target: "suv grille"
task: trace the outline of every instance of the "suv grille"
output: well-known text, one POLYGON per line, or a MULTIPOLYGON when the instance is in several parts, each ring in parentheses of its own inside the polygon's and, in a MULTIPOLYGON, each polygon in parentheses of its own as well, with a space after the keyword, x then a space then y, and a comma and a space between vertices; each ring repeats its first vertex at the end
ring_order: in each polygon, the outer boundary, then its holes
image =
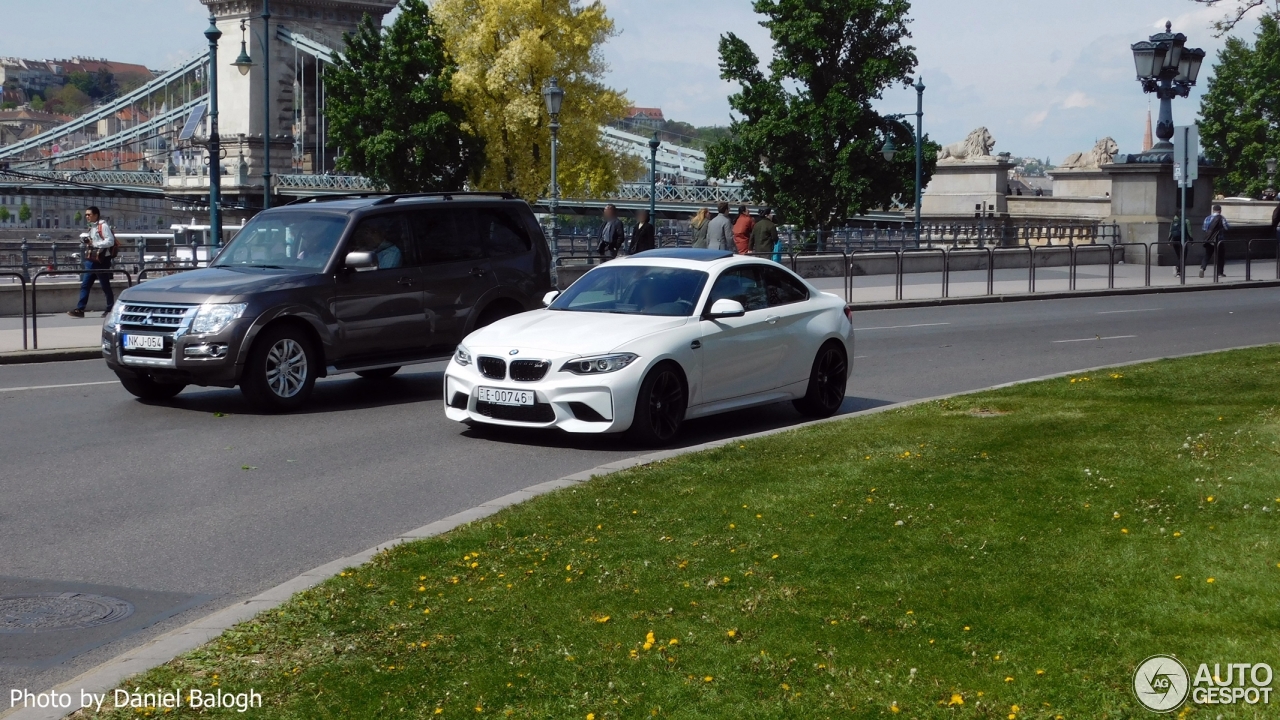
POLYGON ((488 378, 498 380, 502 380, 506 378, 506 365, 505 361, 499 358, 481 356, 478 360, 478 366, 482 375, 488 378))
POLYGON ((150 329, 161 332, 178 330, 188 312, 196 306, 190 305, 167 305, 136 303, 126 303, 121 313, 121 324, 150 329))
POLYGON ((510 371, 511 379, 516 381, 533 382, 542 380, 546 375, 550 366, 549 361, 535 360, 513 360, 510 365, 510 371))

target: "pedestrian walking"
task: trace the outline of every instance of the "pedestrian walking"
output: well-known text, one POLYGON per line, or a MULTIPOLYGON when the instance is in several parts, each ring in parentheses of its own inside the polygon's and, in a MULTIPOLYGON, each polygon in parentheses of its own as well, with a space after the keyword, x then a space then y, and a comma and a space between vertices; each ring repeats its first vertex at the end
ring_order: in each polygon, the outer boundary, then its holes
POLYGON ((1204 228, 1206 233, 1205 242, 1205 254, 1202 261, 1199 277, 1203 278, 1209 262, 1216 260, 1215 265, 1215 276, 1225 276, 1224 268, 1225 264, 1225 247, 1221 244, 1226 238, 1226 233, 1230 226, 1227 220, 1222 214, 1222 205, 1214 205, 1212 214, 1205 219, 1204 228))
POLYGON ((91 287, 95 281, 99 283, 105 296, 106 306, 102 316, 106 317, 114 303, 114 296, 110 281, 110 273, 105 271, 110 269, 118 248, 116 239, 109 224, 101 218, 100 209, 92 205, 85 211, 85 219, 90 224, 88 235, 84 240, 82 263, 83 270, 99 272, 83 272, 77 306, 66 314, 73 317, 84 318, 91 287))
POLYGON ((692 247, 697 248, 708 248, 708 231, 710 220, 709 213, 707 208, 701 208, 693 217, 690 222, 692 230, 692 247))
POLYGON ((1184 231, 1188 243, 1193 238, 1188 220, 1181 218, 1179 214, 1175 214, 1172 221, 1168 238, 1168 242, 1172 248, 1175 256, 1175 277, 1180 277, 1184 271, 1185 261, 1185 250, 1183 244, 1184 231))
POLYGON ((625 232, 621 221, 617 215, 617 209, 615 205, 609 204, 605 207, 604 214, 605 223, 601 231, 601 239, 597 249, 597 254, 603 259, 615 259, 625 240, 625 232))
POLYGON ((733 226, 733 237, 735 245, 735 251, 739 254, 749 254, 751 250, 751 235, 755 222, 751 217, 746 206, 743 205, 738 208, 738 216, 733 226))
POLYGON ((733 234, 732 223, 728 216, 729 206, 728 202, 720 202, 717 207, 718 213, 708 224, 708 248, 713 250, 734 251, 735 247, 733 234))
POLYGON ((1280 205, 1279 203, 1273 211, 1270 225, 1272 232, 1275 236, 1278 243, 1280 243, 1280 205))
POLYGON ((762 257, 772 254, 778 241, 777 227, 772 218, 772 210, 766 207, 761 209, 752 230, 750 245, 752 254, 762 257))
POLYGON ((648 210, 642 210, 637 211, 637 224, 633 232, 629 254, 633 255, 656 248, 656 238, 654 225, 650 221, 648 210))

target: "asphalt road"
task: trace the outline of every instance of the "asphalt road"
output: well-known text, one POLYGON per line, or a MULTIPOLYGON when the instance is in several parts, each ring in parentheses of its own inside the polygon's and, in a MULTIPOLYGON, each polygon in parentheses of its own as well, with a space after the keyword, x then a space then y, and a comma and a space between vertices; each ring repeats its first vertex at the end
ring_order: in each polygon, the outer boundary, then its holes
MULTIPOLYGON (((236 390, 189 389, 167 404, 147 405, 127 395, 100 361, 0 367, 0 596, 36 592, 91 592, 130 600, 137 610, 127 621, 89 631, 60 631, 29 635, 0 635, 0 688, 45 689, 172 627, 251 595, 332 559, 358 552, 403 532, 526 486, 638 453, 620 440, 525 432, 475 432, 445 420, 440 405, 440 366, 426 366, 381 383, 344 376, 320 382, 309 410, 285 417, 255 414, 236 390)), ((1240 289, 1178 294, 1094 298, 858 312, 855 371, 845 412, 1080 368, 1192 352, 1280 341, 1280 290, 1240 289)), ((800 422, 788 404, 695 421, 684 436, 691 443, 800 422)))

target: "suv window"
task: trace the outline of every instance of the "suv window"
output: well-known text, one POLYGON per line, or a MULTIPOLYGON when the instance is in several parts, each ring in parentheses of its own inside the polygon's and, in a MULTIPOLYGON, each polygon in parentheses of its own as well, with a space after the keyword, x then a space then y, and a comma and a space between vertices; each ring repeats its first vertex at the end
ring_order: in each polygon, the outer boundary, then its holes
POLYGON ((423 264, 432 264, 473 260, 483 258, 484 252, 471 229, 469 213, 452 210, 427 210, 411 213, 410 223, 417 246, 418 256, 423 264))
POLYGON ((481 209, 476 213, 477 225, 485 250, 490 257, 498 257, 521 254, 531 250, 532 245, 526 228, 521 220, 508 211, 497 209, 481 209))
POLYGON ((740 302, 746 311, 760 310, 767 306, 767 295, 765 285, 761 280, 758 266, 747 266, 728 270, 720 275, 713 287, 707 302, 707 309, 720 299, 731 299, 740 302))
POLYGON ((809 293, 804 284, 782 269, 767 266, 760 268, 763 275, 768 304, 771 307, 800 302, 808 299, 809 293))
POLYGON ((373 252, 377 256, 379 269, 391 269, 413 264, 407 241, 403 213, 394 213, 374 216, 361 221, 348 244, 347 252, 373 252))

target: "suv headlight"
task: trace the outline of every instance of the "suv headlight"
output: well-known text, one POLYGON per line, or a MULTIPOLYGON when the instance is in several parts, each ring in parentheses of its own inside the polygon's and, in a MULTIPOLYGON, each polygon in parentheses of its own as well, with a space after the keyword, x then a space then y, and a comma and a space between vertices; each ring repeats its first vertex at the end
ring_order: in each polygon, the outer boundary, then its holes
POLYGON ((233 321, 241 317, 247 308, 247 303, 225 303, 221 304, 204 304, 200 306, 192 322, 191 332, 198 334, 210 334, 219 332, 233 321))
POLYGON ((468 349, 463 346, 459 345, 456 350, 454 358, 458 365, 465 366, 472 364, 472 357, 468 349))
POLYGON ((117 299, 113 304, 107 316, 104 321, 104 327, 114 331, 119 329, 119 325, 124 305, 123 301, 117 299))
POLYGON ((637 359, 637 355, 629 353, 581 358, 572 360, 565 363, 561 371, 582 375, 611 373, 622 369, 637 359))

